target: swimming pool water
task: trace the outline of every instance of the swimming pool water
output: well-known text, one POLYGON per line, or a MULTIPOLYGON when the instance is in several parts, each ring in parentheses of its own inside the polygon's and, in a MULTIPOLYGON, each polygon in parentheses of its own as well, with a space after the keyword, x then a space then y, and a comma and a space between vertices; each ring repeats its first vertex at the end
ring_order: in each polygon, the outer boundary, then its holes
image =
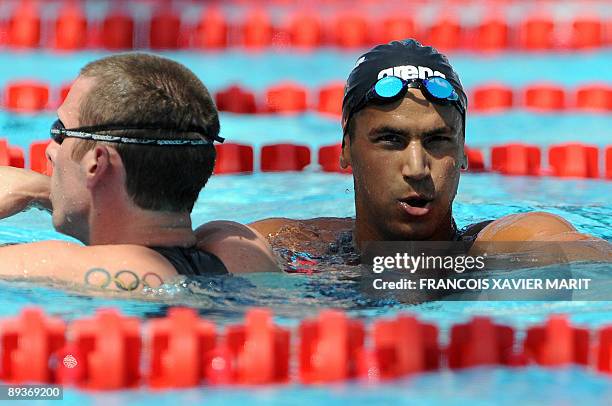
MULTIPOLYGON (((0 317, 15 314, 26 305, 40 305, 50 314, 70 320, 90 315, 100 306, 115 306, 125 314, 148 318, 163 315, 170 305, 185 304, 197 308, 202 315, 222 325, 239 321, 248 307, 264 305, 276 310, 278 322, 293 327, 304 317, 315 315, 322 308, 339 307, 367 321, 374 317, 389 316, 407 310, 441 326, 443 339, 449 325, 486 313, 497 321, 521 328, 543 320, 551 313, 567 313, 574 322, 594 328, 612 322, 612 303, 604 301, 574 302, 434 302, 411 306, 399 304, 381 306, 364 299, 339 271, 317 275, 256 275, 208 280, 198 285, 178 282, 159 293, 152 292, 138 299, 119 295, 115 297, 91 297, 75 288, 66 290, 51 284, 42 286, 19 282, 0 281, 0 317)), ((577 368, 553 372, 537 368, 518 371, 488 368, 457 373, 430 374, 373 387, 350 384, 333 387, 298 387, 226 390, 205 388, 150 394, 143 390, 101 395, 68 390, 65 400, 74 404, 100 403, 109 404, 162 404, 168 401, 234 404, 249 402, 271 404, 329 404, 348 401, 353 404, 432 404, 443 401, 449 404, 519 403, 524 404, 603 404, 612 397, 612 380, 577 368)), ((213 219, 227 219, 245 222, 273 216, 300 218, 354 215, 352 177, 317 172, 314 166, 301 173, 291 173, 215 176, 203 191, 193 213, 194 226, 213 219)), ((564 180, 542 177, 506 177, 494 174, 463 174, 454 211, 459 226, 512 213, 542 210, 562 215, 581 231, 612 241, 612 182, 600 180, 564 180)), ((258 91, 283 79, 293 79, 312 89, 346 76, 358 54, 325 50, 302 55, 268 53, 249 55, 236 52, 217 54, 168 53, 194 70, 213 91, 236 81, 258 91)), ((609 50, 596 53, 533 55, 509 54, 486 57, 465 54, 451 55, 466 88, 495 79, 518 88, 539 79, 562 83, 568 88, 594 80, 612 82, 612 73, 608 68, 612 55, 609 50)), ((494 115, 472 115, 468 120, 467 144, 482 148, 517 140, 543 146, 566 141, 581 141, 603 146, 612 143, 612 116, 586 113, 542 114, 514 110, 494 115)), ((271 142, 292 141, 315 148, 340 141, 339 121, 310 113, 296 116, 242 116, 222 114, 222 135, 232 142, 249 143, 257 147, 271 142)), ((101 55, 97 53, 66 54, 61 58, 49 53, 0 54, 0 85, 15 78, 33 77, 50 81, 55 87, 73 78, 84 63, 101 55)), ((49 215, 34 209, 0 222, 0 242, 25 242, 52 239, 70 239, 53 231, 49 215)), ((0 111, 0 136, 8 137, 11 143, 25 148, 34 140, 46 139, 54 114, 20 115, 0 111)))

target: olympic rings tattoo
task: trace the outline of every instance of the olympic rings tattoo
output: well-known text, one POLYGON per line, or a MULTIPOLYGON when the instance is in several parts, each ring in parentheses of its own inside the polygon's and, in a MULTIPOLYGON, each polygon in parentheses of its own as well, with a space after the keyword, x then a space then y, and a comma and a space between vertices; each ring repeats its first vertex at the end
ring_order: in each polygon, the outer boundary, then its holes
POLYGON ((119 270, 113 277, 110 272, 102 268, 92 268, 84 274, 85 284, 101 288, 106 288, 113 282, 118 289, 125 291, 132 291, 137 289, 140 286, 141 280, 144 287, 158 287, 164 283, 163 279, 158 275, 152 272, 148 272, 143 275, 142 279, 134 272, 130 270, 119 270), (100 275, 98 274, 104 275, 105 281, 98 285, 95 284, 91 281, 92 275, 100 275), (156 278, 159 282, 156 286, 152 286, 146 279, 156 278), (131 276, 134 279, 128 283, 120 279, 123 275, 124 278, 131 276))
POLYGON ((131 291, 137 289, 140 284, 140 280, 137 274, 129 270, 119 270, 115 275, 114 280, 116 287, 122 290, 127 291, 131 291), (122 274, 127 274, 133 276, 134 280, 130 285, 126 286, 119 278, 122 274))
POLYGON ((105 275, 106 279, 104 283, 96 287, 104 288, 108 287, 112 279, 112 278, 109 272, 104 269, 100 268, 92 268, 86 272, 84 277, 85 279, 85 284, 90 285, 94 285, 89 281, 90 276, 94 273, 101 273, 105 275))
POLYGON ((152 272, 146 272, 142 277, 142 281, 145 287, 158 287, 164 284, 164 282, 162 278, 158 275, 152 272), (159 280, 159 284, 156 286, 152 286, 147 282, 147 278, 149 278, 151 276, 158 279, 159 280))

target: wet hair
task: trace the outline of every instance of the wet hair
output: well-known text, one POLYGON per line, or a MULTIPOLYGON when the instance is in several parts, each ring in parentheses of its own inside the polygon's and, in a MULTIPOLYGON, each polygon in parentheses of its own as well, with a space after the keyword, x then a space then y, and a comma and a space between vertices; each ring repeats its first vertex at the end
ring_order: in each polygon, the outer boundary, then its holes
MULTIPOLYGON (((206 87, 191 71, 181 64, 166 58, 144 53, 126 53, 103 58, 87 64, 80 72, 80 77, 91 78, 95 80, 92 88, 84 97, 80 107, 80 126, 91 126, 108 125, 136 128, 140 126, 146 128, 156 127, 176 130, 117 130, 106 133, 121 136, 163 139, 187 138, 200 139, 219 135, 220 127, 217 109, 206 87), (186 131, 194 127, 202 128, 204 135, 186 131)), ((200 192, 212 174, 216 155, 212 142, 204 146, 163 146, 123 144, 106 144, 115 148, 125 167, 127 193, 138 207, 148 210, 176 212, 191 212, 200 192)), ((73 152, 73 159, 80 160, 86 152, 94 148, 98 142, 79 140, 73 152)))

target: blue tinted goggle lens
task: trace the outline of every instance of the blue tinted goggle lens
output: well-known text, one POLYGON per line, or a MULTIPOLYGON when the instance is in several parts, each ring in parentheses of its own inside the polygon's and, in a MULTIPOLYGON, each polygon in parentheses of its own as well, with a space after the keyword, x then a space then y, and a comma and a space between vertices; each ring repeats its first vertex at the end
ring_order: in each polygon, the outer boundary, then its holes
POLYGON ((403 82, 400 78, 393 76, 388 76, 383 78, 382 78, 376 82, 374 89, 377 95, 384 98, 392 98, 398 95, 402 90, 404 86, 403 82))
POLYGON ((429 93, 436 98, 440 99, 453 100, 453 101, 458 99, 458 96, 451 84, 446 79, 439 77, 431 77, 423 80, 423 84, 426 88, 429 93))

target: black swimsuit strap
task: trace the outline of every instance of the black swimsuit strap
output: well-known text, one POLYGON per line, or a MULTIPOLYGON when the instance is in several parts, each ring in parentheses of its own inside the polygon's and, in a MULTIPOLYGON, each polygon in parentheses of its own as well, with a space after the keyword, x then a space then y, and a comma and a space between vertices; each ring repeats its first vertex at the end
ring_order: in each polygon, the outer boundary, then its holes
POLYGON ((195 247, 148 247, 166 258, 174 267, 178 274, 188 276, 202 276, 221 275, 229 273, 222 261, 215 255, 211 253, 203 251, 195 247))

